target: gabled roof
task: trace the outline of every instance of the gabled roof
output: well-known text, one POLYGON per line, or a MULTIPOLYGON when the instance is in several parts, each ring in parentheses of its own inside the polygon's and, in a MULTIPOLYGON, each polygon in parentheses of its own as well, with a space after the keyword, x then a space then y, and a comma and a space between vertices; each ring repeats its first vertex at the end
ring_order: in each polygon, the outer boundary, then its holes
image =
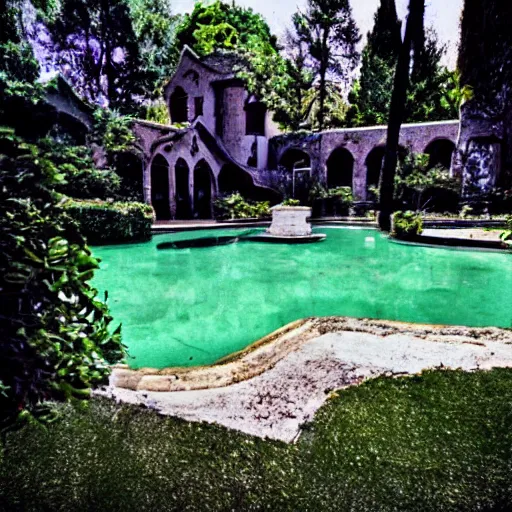
MULTIPOLYGON (((176 69, 178 70, 182 65, 184 58, 188 58, 210 72, 219 76, 212 81, 224 81, 236 78, 237 67, 243 65, 246 61, 240 54, 230 51, 222 51, 218 50, 204 57, 200 56, 185 44, 181 52, 179 61, 176 69)), ((176 76, 176 71, 164 88, 164 92, 170 85, 174 80, 176 76)))

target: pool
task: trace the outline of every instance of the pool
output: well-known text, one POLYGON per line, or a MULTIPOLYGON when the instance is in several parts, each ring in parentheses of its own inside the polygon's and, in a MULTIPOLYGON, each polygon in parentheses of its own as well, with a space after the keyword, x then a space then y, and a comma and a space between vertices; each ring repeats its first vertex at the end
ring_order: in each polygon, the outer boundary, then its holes
MULTIPOLYGON (((315 228, 314 232, 328 234, 324 242, 306 245, 268 244, 256 242, 237 243, 204 248, 158 250, 156 245, 169 241, 211 236, 211 230, 153 236, 152 242, 94 248, 94 254, 102 259, 101 270, 97 272, 93 284, 102 292, 108 289, 110 306, 115 319, 123 324, 123 340, 130 352, 129 364, 132 368, 206 365, 243 348, 276 329, 292 321, 306 317, 336 315, 437 324, 512 327, 512 255, 505 253, 448 249, 400 244, 390 241, 378 231, 368 228, 315 228)), ((216 232, 216 236, 248 231, 231 229, 216 232)))

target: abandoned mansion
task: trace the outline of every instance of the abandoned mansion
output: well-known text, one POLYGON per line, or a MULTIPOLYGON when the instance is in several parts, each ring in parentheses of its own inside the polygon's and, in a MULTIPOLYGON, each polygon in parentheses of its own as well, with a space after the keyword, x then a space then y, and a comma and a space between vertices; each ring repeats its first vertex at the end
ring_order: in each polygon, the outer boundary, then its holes
MULTIPOLYGON (((364 202, 371 199, 370 189, 378 184, 384 151, 387 130, 386 126, 329 130, 318 133, 304 132, 282 133, 263 103, 247 91, 243 81, 236 74, 237 59, 231 54, 214 54, 200 59, 190 48, 185 47, 174 75, 164 89, 165 101, 169 110, 171 126, 145 121, 135 121, 134 130, 144 155, 143 173, 144 199, 154 207, 158 219, 211 218, 214 198, 237 190, 248 199, 278 201, 290 194, 295 180, 304 179, 304 175, 327 188, 351 186, 355 201, 364 202)), ((457 119, 439 122, 402 125, 400 145, 415 152, 430 154, 430 166, 440 164, 467 180, 471 176, 477 176, 473 186, 484 192, 496 186, 500 173, 501 158, 498 134, 490 134, 492 121, 477 123, 479 134, 463 128, 457 119), (485 165, 475 174, 474 168, 484 161, 485 165)))

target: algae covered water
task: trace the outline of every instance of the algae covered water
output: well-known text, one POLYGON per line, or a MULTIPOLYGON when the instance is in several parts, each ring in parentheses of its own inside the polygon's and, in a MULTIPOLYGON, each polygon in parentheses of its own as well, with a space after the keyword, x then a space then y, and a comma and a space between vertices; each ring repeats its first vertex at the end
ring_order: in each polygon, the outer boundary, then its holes
MULTIPOLYGON (((103 260, 92 284, 101 292, 108 290, 110 307, 116 321, 123 324, 123 341, 128 347, 131 367, 194 366, 208 364, 243 348, 274 330, 292 321, 306 317, 335 315, 439 324, 512 327, 512 254, 427 247, 393 243, 376 230, 343 228, 315 228, 314 232, 327 233, 325 242, 305 245, 271 244, 251 242, 187 249, 157 250, 157 245, 170 241, 211 236, 211 230, 153 236, 152 242, 94 248, 94 254, 103 260)), ((215 236, 242 233, 248 230, 215 231, 215 236)))

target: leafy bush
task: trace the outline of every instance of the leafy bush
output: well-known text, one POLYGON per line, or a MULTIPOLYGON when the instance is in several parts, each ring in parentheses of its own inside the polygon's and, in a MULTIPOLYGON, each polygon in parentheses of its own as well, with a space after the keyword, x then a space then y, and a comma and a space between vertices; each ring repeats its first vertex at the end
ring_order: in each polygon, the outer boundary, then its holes
POLYGON ((300 206, 300 201, 296 199, 294 199, 288 198, 282 202, 282 206, 300 206))
POLYGON ((411 238, 415 236, 420 235, 423 231, 423 222, 421 217, 418 213, 410 211, 403 212, 399 211, 394 213, 393 217, 392 236, 403 239, 411 238))
POLYGON ((314 217, 331 216, 345 216, 349 214, 349 209, 353 202, 353 196, 351 187, 340 187, 328 189, 317 183, 311 188, 310 195, 310 199, 313 208, 312 215, 314 217))
POLYGON ((132 130, 133 119, 128 116, 123 116, 114 111, 98 108, 94 114, 95 123, 91 141, 103 151, 104 163, 100 166, 113 170, 121 179, 120 188, 117 197, 126 201, 143 201, 142 159, 141 152, 137 145, 135 136, 132 130))
POLYGON ((502 233, 500 237, 503 242, 507 243, 507 245, 512 245, 512 215, 511 215, 507 217, 506 224, 506 228, 504 232, 502 233))
POLYGON ((214 203, 215 217, 219 219, 235 219, 258 218, 268 217, 271 216, 270 205, 269 201, 251 203, 245 200, 241 194, 237 192, 225 197, 218 198, 214 203))
POLYGON ((0 282, 0 424, 9 424, 21 416, 42 415, 45 411, 41 404, 46 400, 68 400, 86 398, 91 387, 103 382, 109 372, 109 364, 122 360, 123 354, 119 328, 111 333, 110 325, 112 320, 106 305, 97 298, 97 291, 88 284, 99 265, 74 224, 58 205, 58 195, 52 190, 62 182, 63 176, 52 162, 46 158, 40 148, 17 137, 12 129, 0 129, 0 282))
POLYGON ((121 182, 120 177, 110 167, 103 170, 96 169, 93 159, 91 149, 85 146, 76 146, 48 138, 40 142, 41 148, 44 152, 44 156, 55 164, 63 176, 63 180, 55 186, 56 190, 70 197, 81 199, 115 199, 119 197, 121 182))
POLYGON ((436 166, 429 169, 430 156, 426 154, 409 152, 400 164, 395 175, 395 188, 394 199, 400 206, 422 211, 427 207, 436 211, 454 211, 458 206, 460 199, 461 182, 459 178, 451 177, 449 171, 441 166, 436 166))
POLYGON ((147 240, 151 238, 151 228, 153 221, 153 210, 151 206, 140 203, 129 203, 94 201, 79 201, 70 199, 62 205, 64 209, 70 217, 77 221, 81 232, 91 244, 112 244, 123 242, 147 240))

